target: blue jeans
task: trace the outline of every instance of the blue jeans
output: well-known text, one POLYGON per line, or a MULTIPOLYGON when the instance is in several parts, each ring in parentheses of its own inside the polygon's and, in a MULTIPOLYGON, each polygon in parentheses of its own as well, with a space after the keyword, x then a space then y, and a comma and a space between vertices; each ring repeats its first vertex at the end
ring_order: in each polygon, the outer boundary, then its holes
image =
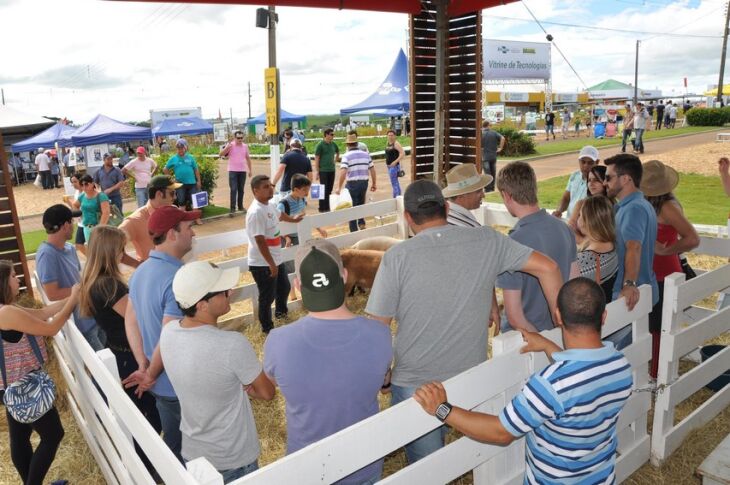
POLYGON ((192 206, 192 194, 197 192, 197 187, 195 183, 191 184, 183 184, 181 188, 176 189, 177 205, 182 208, 185 209, 192 206))
POLYGON ((105 348, 106 339, 106 335, 102 329, 98 325, 94 325, 94 326, 85 332, 82 332, 82 334, 94 351, 99 351, 105 348))
POLYGON ((157 408, 162 426, 163 440, 168 447, 180 462, 184 463, 181 453, 182 436, 180 431, 181 411, 179 400, 175 397, 162 396, 152 393, 155 398, 157 408))
MULTIPOLYGON (((443 447, 447 430, 446 426, 442 426, 405 445, 406 454, 409 464, 412 464, 419 460, 443 447)), ((391 391, 391 407, 412 397, 417 389, 416 387, 404 387, 392 384, 391 391)))
POLYGON ((220 471, 223 478, 224 483, 228 483, 244 476, 257 470, 258 470, 258 462, 257 460, 247 465, 233 469, 226 470, 220 471))
POLYGON ((243 204, 244 190, 247 172, 229 171, 230 204, 230 211, 234 212, 237 206, 239 211, 243 211, 243 204))
POLYGON ((138 208, 143 207, 148 201, 148 189, 146 188, 135 188, 135 191, 137 203, 138 208))
MULTIPOLYGON (((356 180, 354 181, 347 181, 346 187, 350 193, 352 200, 353 207, 364 205, 368 187, 368 180, 356 180)), ((365 221, 362 217, 361 219, 349 221, 349 228, 350 232, 354 232, 358 231, 358 228, 365 229, 365 221)))
MULTIPOLYGON (((631 136, 632 132, 632 129, 624 129, 622 133, 622 143, 621 152, 625 152, 627 141, 630 141, 631 136)), ((633 144, 632 142, 632 146, 633 148, 633 144)))
POLYGON ((122 206, 122 197, 120 191, 115 194, 109 195, 109 199, 111 204, 115 205, 119 210, 119 211, 123 213, 122 206))
POLYGON ((398 172, 400 171, 400 164, 394 165, 396 166, 388 167, 388 171, 390 180, 392 186, 392 190, 393 198, 395 198, 401 195, 401 189, 398 176, 398 172))
POLYGON ((497 159, 487 156, 483 155, 482 161, 483 171, 484 174, 488 174, 492 176, 492 181, 484 188, 485 192, 490 192, 494 191, 497 176, 496 169, 497 159))
POLYGON ((639 129, 637 128, 634 130, 636 135, 635 144, 635 149, 642 153, 644 152, 643 137, 644 129, 639 129))

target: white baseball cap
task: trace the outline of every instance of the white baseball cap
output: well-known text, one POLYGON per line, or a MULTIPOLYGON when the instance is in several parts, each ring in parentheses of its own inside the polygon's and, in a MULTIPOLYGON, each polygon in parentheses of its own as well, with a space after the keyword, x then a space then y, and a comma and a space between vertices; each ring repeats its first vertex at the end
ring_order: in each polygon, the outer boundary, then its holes
POLYGON ((223 269, 210 262, 196 261, 185 265, 178 270, 174 278, 172 287, 175 298, 181 307, 185 309, 193 307, 209 293, 226 291, 236 286, 239 280, 240 270, 236 267, 223 269))
POLYGON ((587 145, 582 148, 579 154, 578 160, 585 158, 589 158, 595 161, 599 161, 599 153, 597 149, 593 146, 587 145))

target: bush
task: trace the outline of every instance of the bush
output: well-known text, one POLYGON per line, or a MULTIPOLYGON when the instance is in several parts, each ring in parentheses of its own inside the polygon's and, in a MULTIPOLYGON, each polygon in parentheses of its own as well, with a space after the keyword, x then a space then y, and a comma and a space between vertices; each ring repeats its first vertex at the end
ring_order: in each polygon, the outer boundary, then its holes
POLYGON ((686 114, 686 118, 689 125, 694 126, 722 126, 726 123, 730 122, 730 107, 725 107, 721 108, 691 108, 686 114))
POLYGON ((500 126, 494 130, 506 137, 506 144, 501 154, 508 157, 528 155, 536 153, 534 140, 528 135, 524 133, 520 133, 517 129, 504 126, 500 126))

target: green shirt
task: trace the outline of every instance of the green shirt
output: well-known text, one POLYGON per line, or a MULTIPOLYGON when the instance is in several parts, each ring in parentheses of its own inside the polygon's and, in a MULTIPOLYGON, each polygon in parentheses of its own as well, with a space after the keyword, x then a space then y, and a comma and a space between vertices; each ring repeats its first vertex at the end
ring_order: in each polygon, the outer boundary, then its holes
POLYGON ((339 154, 339 147, 333 142, 328 143, 321 140, 317 145, 315 151, 315 156, 319 156, 319 172, 335 172, 335 158, 336 154, 339 154))
POLYGON ((105 193, 101 192, 97 196, 87 200, 86 193, 81 193, 78 199, 80 203, 80 207, 82 214, 82 224, 86 226, 94 226, 98 224, 101 211, 101 202, 110 202, 108 197, 105 193))

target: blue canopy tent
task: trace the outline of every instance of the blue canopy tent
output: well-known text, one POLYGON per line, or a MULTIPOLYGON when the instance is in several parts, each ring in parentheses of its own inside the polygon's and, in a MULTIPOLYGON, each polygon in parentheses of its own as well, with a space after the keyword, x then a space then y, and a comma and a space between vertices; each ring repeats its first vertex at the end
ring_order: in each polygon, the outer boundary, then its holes
POLYGON ((41 148, 53 148, 57 142, 62 147, 66 147, 70 146, 70 134, 74 132, 77 128, 59 123, 55 123, 54 125, 36 135, 16 143, 12 144, 12 152, 27 152, 41 148), (67 135, 67 139, 63 139, 63 135, 67 135))
MULTIPOLYGON (((297 122, 301 123, 306 121, 306 116, 293 114, 282 109, 280 112, 280 119, 281 123, 286 123, 297 122)), ((262 113, 262 114, 253 118, 249 118, 246 125, 257 125, 266 123, 266 113, 262 113)))
POLYGON ((196 135, 213 133, 213 126, 203 119, 196 117, 189 117, 185 118, 167 119, 152 129, 152 136, 185 135, 196 135))
POLYGON ((408 75, 408 61, 405 54, 401 48, 387 77, 375 92, 363 101, 350 107, 340 110, 340 114, 343 115, 373 110, 378 110, 373 112, 380 113, 385 112, 392 116, 400 116, 409 112, 410 106, 410 101, 408 75))
POLYGON ((142 140, 150 140, 152 136, 150 128, 140 127, 123 123, 100 114, 99 114, 72 134, 71 139, 73 146, 83 146, 107 143, 115 143, 142 140))

